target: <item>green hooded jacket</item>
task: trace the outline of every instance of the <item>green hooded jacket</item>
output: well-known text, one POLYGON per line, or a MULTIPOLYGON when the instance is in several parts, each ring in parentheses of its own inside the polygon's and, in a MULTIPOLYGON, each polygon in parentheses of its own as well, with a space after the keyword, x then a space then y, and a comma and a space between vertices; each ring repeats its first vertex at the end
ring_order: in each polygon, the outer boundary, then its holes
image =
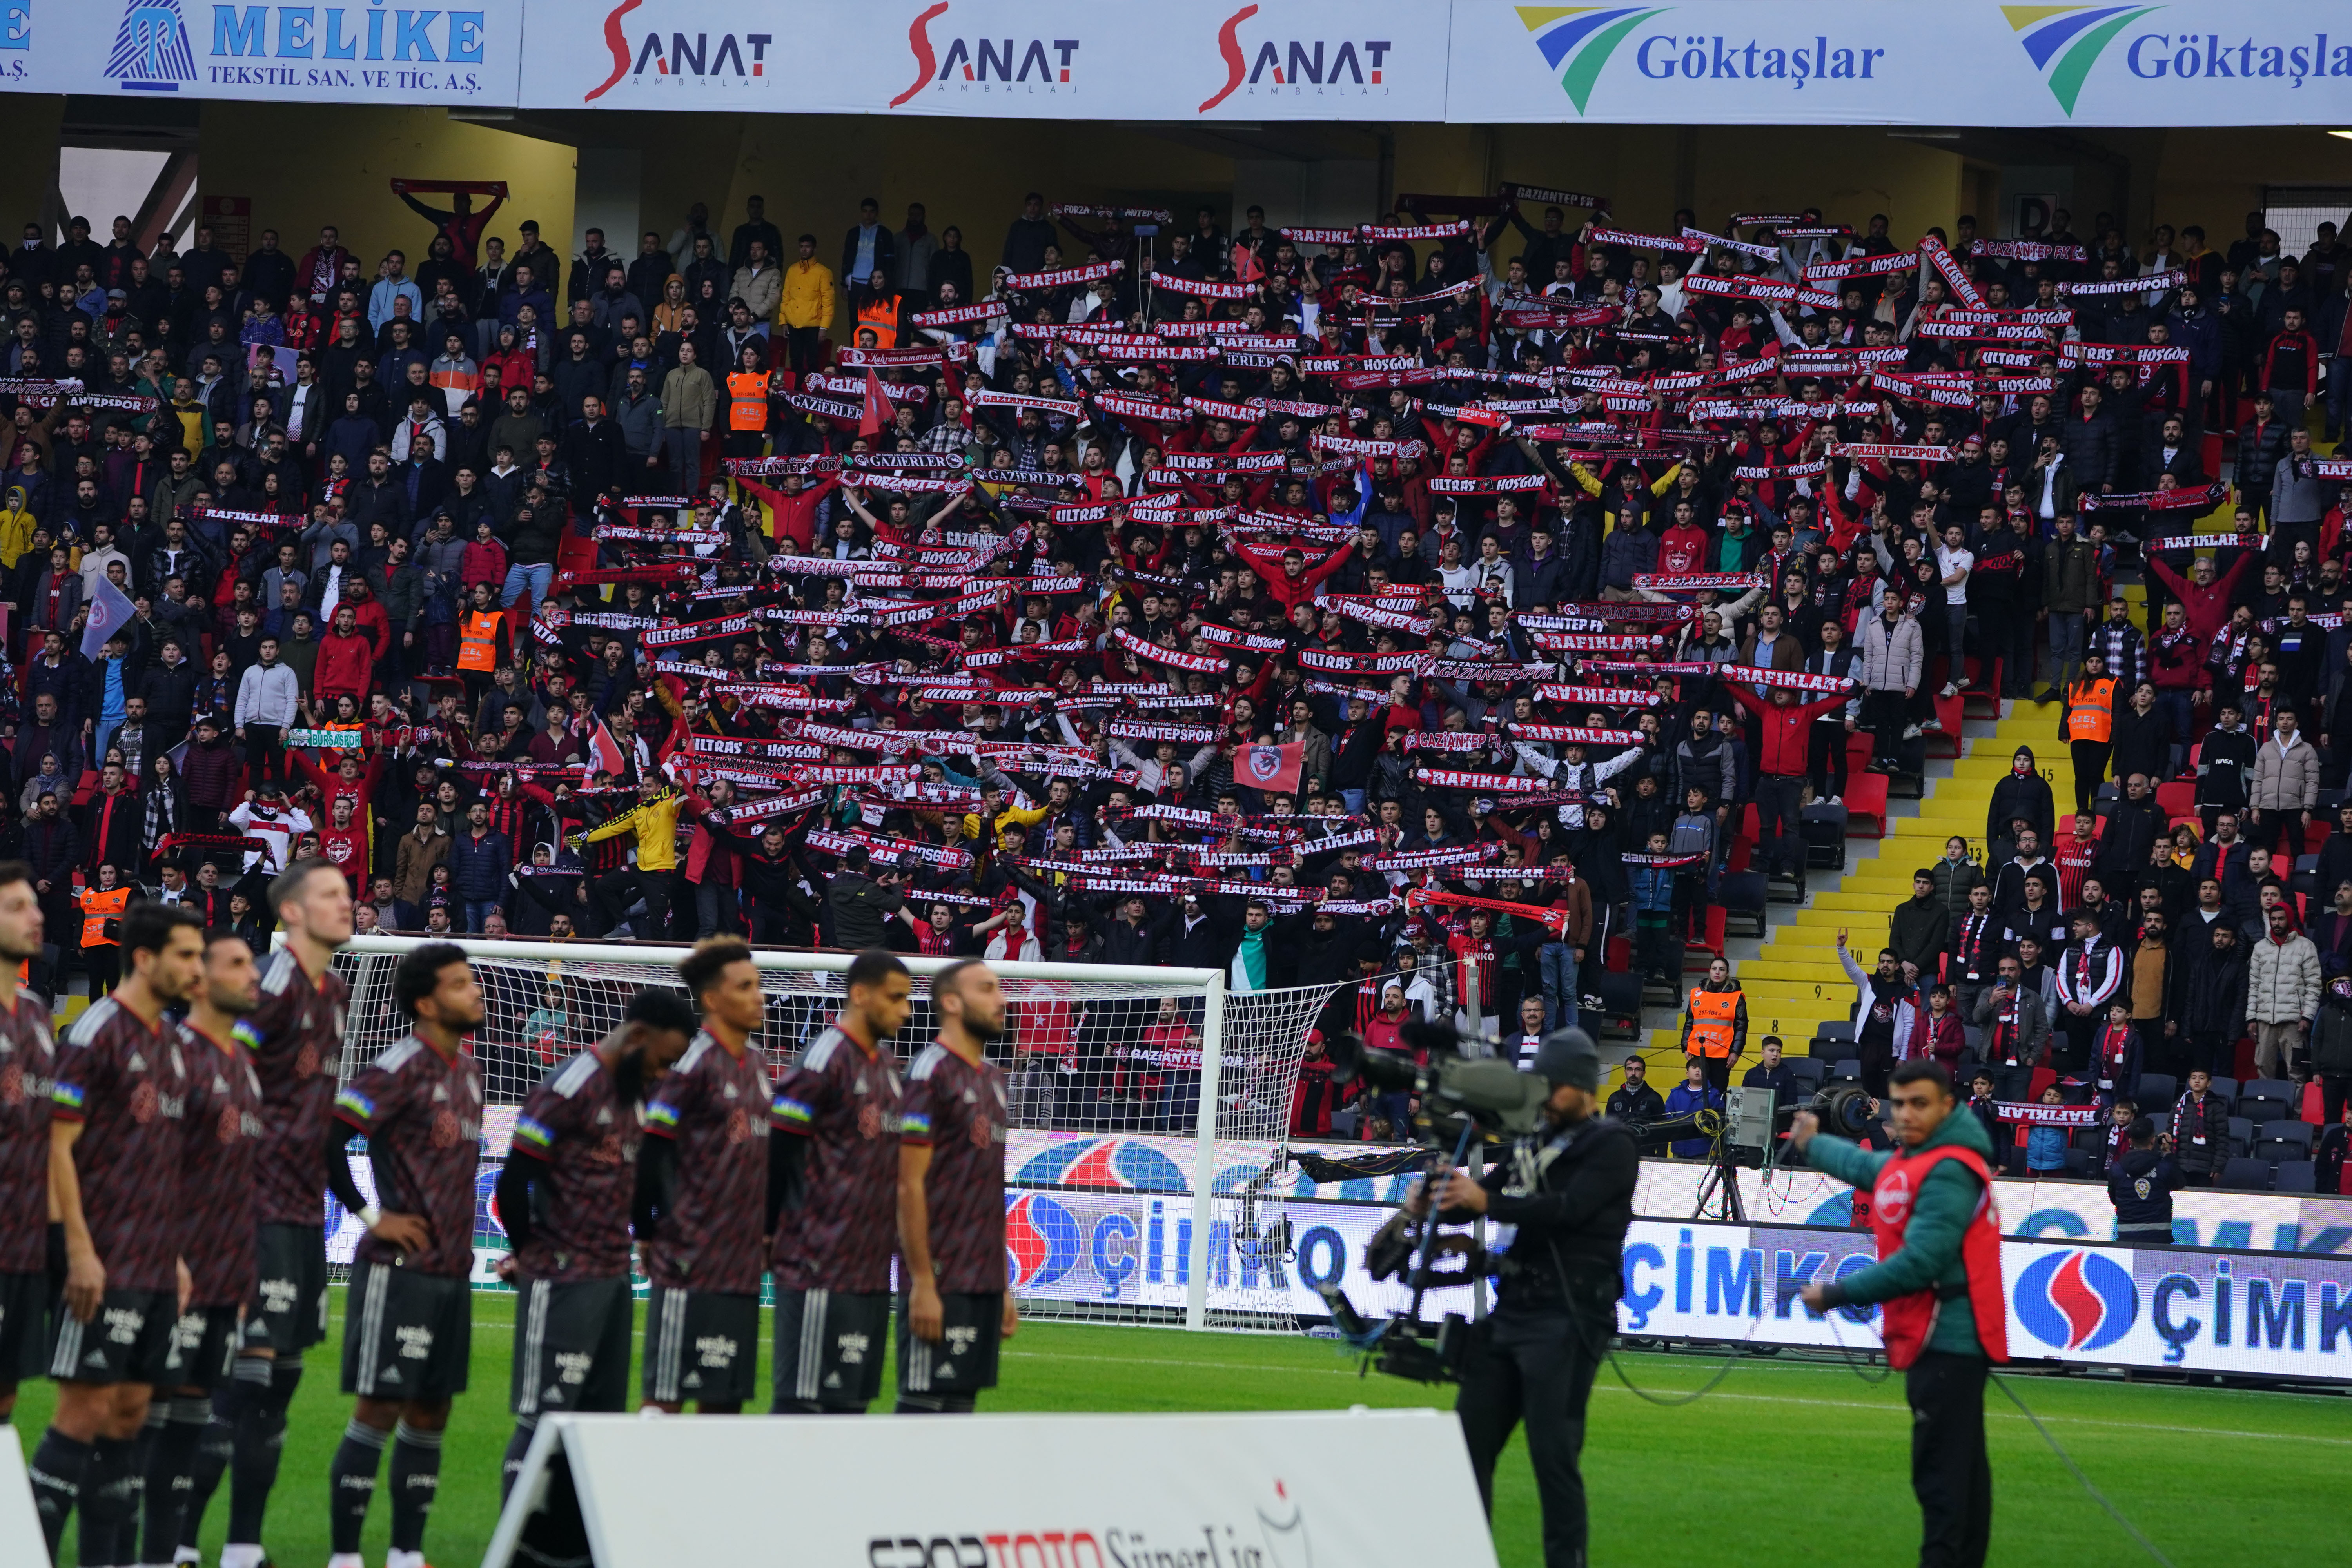
MULTIPOLYGON (((1967 1280, 1961 1248, 1965 1231, 1975 1212, 1982 1184, 1958 1162, 1940 1162, 1919 1186, 1901 1247, 1891 1257, 1846 1277, 1832 1289, 1845 1303, 1873 1304, 1933 1286, 1958 1286, 1967 1280)), ((1807 1145, 1807 1160, 1814 1169, 1859 1188, 1870 1188, 1893 1153, 1864 1150, 1850 1141, 1819 1134, 1807 1145)), ((1969 1300, 1964 1293, 1942 1301, 1927 1349, 1959 1354, 1981 1354, 1969 1300)), ((1952 1111, 1921 1148, 1950 1146, 1969 1149, 1992 1164, 1992 1145, 1979 1120, 1957 1100, 1952 1111)))

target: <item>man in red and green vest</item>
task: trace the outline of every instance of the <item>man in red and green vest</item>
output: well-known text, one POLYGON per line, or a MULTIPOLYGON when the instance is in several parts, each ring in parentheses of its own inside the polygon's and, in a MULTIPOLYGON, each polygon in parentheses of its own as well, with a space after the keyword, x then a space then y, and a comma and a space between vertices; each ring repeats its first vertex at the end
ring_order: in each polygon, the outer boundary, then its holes
POLYGON ((1986 1557, 1991 1514, 1991 1479, 1986 1448, 1983 1402, 1989 1367, 2007 1360, 2000 1232, 1992 1198, 1990 1141, 1978 1117, 1959 1113, 1952 1082, 1940 1063, 1911 1060, 1891 1074, 1889 1100, 1897 1149, 1881 1153, 1823 1133, 1811 1111, 1797 1114, 1790 1135, 1814 1169, 1870 1192, 1870 1215, 1879 1261, 1842 1279, 1808 1284, 1800 1297, 1813 1310, 1881 1303, 1881 1331, 1891 1365, 1905 1372, 1913 1416, 1912 1478, 1923 1517, 1922 1563, 1979 1568, 1986 1557))

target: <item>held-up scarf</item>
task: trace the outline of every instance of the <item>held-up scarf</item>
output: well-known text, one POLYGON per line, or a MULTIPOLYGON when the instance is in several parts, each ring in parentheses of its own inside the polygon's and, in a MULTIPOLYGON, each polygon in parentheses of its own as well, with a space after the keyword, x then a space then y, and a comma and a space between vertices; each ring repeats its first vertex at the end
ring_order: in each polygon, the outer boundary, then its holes
POLYGON ((1405 893, 1404 903, 1409 912, 1433 906, 1475 909, 1513 915, 1538 924, 1559 935, 1566 932, 1570 912, 1564 910, 1524 904, 1425 888, 1415 888, 1405 893))
POLYGON ((1179 669, 1207 674, 1223 674, 1228 668, 1229 660, 1213 656, 1196 655, 1164 647, 1136 636, 1123 627, 1115 628, 1113 635, 1116 645, 1137 658, 1179 669))
POLYGON ((1669 593, 1706 591, 1743 593, 1761 584, 1761 577, 1754 574, 1644 574, 1634 575, 1631 580, 1633 588, 1669 593))
POLYGON ((2056 1106, 2027 1102, 1997 1101, 1998 1119, 2007 1121, 2065 1127, 2090 1127, 2098 1125, 2105 1118, 2102 1108, 2095 1106, 2056 1106))
POLYGON ((1528 794, 1549 790, 1552 786, 1549 782, 1540 778, 1416 767, 1412 776, 1416 782, 1431 787, 1465 790, 1483 795, 1528 794))
POLYGON ((1610 205, 1608 196, 1507 181, 1499 188, 1503 195, 1513 200, 1564 206, 1579 206, 1595 210, 1605 209, 1610 205))
POLYGON ((1610 707, 1651 707, 1659 705, 1664 700, 1655 691, 1633 688, 1547 684, 1537 686, 1535 694, 1539 700, 1555 704, 1610 707))
POLYGON ((1217 727, 1155 723, 1139 721, 1120 719, 1111 721, 1106 724, 1104 732, 1111 738, 1181 744, 1207 745, 1215 743, 1221 734, 1217 727))
POLYGON ((2085 494, 2079 499, 2084 510, 2137 507, 2152 510, 2210 510, 2228 500, 2229 491, 2227 484, 2218 481, 2200 487, 2184 487, 2172 489, 2119 495, 2085 494))
POLYGON ((1732 665, 1724 667, 1717 673, 1723 679, 1759 688, 1779 687, 1800 691, 1826 695, 1843 694, 1856 683, 1848 678, 1756 667, 1732 665))
POLYGON ((1643 737, 1639 731, 1600 729, 1549 723, 1512 722, 1507 727, 1508 733, 1516 739, 1531 742, 1600 746, 1631 746, 1642 743, 1643 737))

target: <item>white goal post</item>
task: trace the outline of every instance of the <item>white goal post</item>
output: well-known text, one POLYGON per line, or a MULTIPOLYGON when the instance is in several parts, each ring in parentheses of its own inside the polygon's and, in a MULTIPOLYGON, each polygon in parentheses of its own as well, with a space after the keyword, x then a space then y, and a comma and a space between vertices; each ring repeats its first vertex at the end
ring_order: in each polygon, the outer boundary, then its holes
MULTIPOLYGON (((1009 1079, 1007 1263, 1024 1314, 1236 1329, 1290 1329, 1297 1317, 1281 1174, 1290 1109, 1307 1037, 1338 987, 1234 994, 1219 970, 991 961, 1008 994, 1008 1033, 993 1053, 1009 1079)), ((485 1171, 504 1160, 516 1108, 547 1068, 611 1029, 640 988, 676 985, 684 946, 452 938, 472 961, 486 994, 486 1022, 474 1039, 485 1082, 485 1171)), ((770 1008, 759 1044, 772 1074, 833 1018, 853 953, 754 948, 770 1008)), ((391 974, 403 956, 435 937, 356 935, 335 959, 352 993, 342 1072, 347 1079, 406 1030, 391 1002, 391 974)), ((955 960, 899 953, 916 980, 915 1011, 896 1047, 907 1062, 933 1030, 924 980, 955 960)), ((477 1217, 478 1282, 485 1283, 504 1243, 485 1201, 477 1217)), ((335 1256, 347 1258, 352 1222, 344 1220, 335 1256)))

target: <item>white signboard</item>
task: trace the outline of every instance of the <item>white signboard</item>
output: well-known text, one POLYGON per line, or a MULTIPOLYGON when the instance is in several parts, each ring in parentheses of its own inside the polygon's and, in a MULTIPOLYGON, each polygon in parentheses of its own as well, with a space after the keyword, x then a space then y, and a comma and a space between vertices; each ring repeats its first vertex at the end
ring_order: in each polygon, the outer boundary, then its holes
POLYGON ((673 1568, 681 1563, 805 1568, 1495 1568, 1496 1558, 1456 1418, 1449 1411, 1354 1411, 1228 1415, 1019 1415, 841 1420, 820 1416, 650 1421, 632 1416, 553 1416, 542 1421, 484 1565, 505 1568, 558 1448, 569 1463, 597 1568, 673 1568), (1412 1508, 1366 1507, 1364 1455, 1412 1454, 1412 1508))
MULTIPOLYGON (((199 0, 0 0, 0 86, 37 91, 546 108, 947 115, 1060 120, 1240 121, 2160 126, 2343 123, 2352 120, 2352 18, 2329 0, 2285 0, 2256 8, 2201 0, 2159 5, 1831 5, 1820 0, 1692 0, 1661 6, 1524 5, 1498 0, 1179 0, 1151 5, 1040 0, 460 0, 468 10, 376 4, 250 5, 199 0)), ((1538 183, 1584 184, 1573 169, 1517 171, 1538 183)))
POLYGON ((1108 5, 1082 0, 805 0, 786 6, 758 0, 629 0, 560 11, 538 0, 521 73, 521 101, 528 107, 946 115, 1037 119, 1438 121, 1444 117, 1448 17, 1444 6, 1383 0, 1257 0, 1256 4, 1108 5))
POLYGON ((2352 111, 2352 15, 2326 0, 2291 0, 2252 8, 2210 0, 2159 5, 2007 5, 1986 0, 1948 5, 1830 5, 1812 0, 1696 0, 1662 6, 1531 6, 1494 0, 1454 0, 1448 118, 1459 121, 1572 121, 1710 124, 2217 125, 2335 122, 2352 111))
MULTIPOLYGON (((360 102, 445 107, 511 106, 516 100, 525 0, 460 0, 449 10, 362 0, 334 5, 216 4, 203 0, 88 0, 69 5, 49 0, 0 0, 0 81, 29 90, 121 96, 215 98, 290 103, 360 102)), ((550 5, 541 15, 551 25, 562 13, 550 5)))

